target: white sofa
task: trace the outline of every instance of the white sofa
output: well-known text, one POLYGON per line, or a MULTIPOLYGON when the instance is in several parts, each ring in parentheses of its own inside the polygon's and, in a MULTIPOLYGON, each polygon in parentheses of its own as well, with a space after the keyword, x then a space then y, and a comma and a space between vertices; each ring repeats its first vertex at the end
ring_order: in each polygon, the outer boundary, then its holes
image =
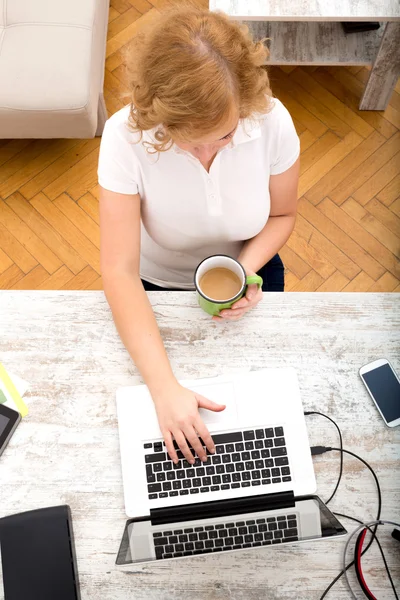
POLYGON ((109 0, 0 0, 0 138, 89 138, 101 134, 107 116, 103 95, 104 68, 109 0))

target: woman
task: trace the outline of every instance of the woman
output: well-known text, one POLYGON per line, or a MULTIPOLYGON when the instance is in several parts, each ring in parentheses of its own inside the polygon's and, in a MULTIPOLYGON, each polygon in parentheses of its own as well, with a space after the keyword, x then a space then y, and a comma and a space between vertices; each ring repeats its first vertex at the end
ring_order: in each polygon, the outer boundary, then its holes
MULTIPOLYGON (((219 253, 231 255, 240 261, 248 274, 260 272, 269 289, 283 290, 283 266, 276 254, 289 238, 295 223, 299 166, 299 140, 289 113, 279 101, 272 98, 267 74, 263 66, 267 53, 262 43, 254 43, 242 28, 222 14, 186 7, 163 14, 133 56, 135 67, 132 104, 113 115, 107 123, 103 134, 99 163, 102 273, 105 293, 121 338, 143 377, 153 398, 160 426, 170 457, 177 462, 174 438, 190 464, 195 461, 188 442, 202 461, 207 459, 199 435, 210 452, 214 451, 213 441, 198 412, 199 407, 219 412, 225 408, 181 386, 173 375, 145 289, 193 289, 193 274, 198 263, 207 256, 219 253)), ((215 320, 236 320, 257 304, 263 295, 255 286, 249 286, 246 296, 215 320)))

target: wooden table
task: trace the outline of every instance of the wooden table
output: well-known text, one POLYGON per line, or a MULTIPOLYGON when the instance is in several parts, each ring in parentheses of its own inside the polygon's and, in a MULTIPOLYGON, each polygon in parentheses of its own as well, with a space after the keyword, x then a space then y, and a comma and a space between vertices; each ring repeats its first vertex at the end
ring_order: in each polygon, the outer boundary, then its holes
MULTIPOLYGON (((138 373, 117 336, 103 292, 4 292, 0 293, 0 359, 8 369, 30 381, 29 414, 20 425, 0 460, 0 517, 21 511, 64 503, 71 505, 83 600, 273 600, 280 599, 317 600, 339 570, 345 538, 227 555, 211 555, 149 566, 136 566, 119 571, 113 566, 125 522, 114 391, 120 386, 141 382, 138 373)), ((197 307, 193 293, 149 293, 175 373, 181 378, 204 377, 240 369, 291 366, 297 369, 304 406, 330 414, 342 428, 345 447, 360 454, 376 469, 383 491, 383 518, 400 521, 400 475, 399 454, 400 430, 386 428, 358 378, 358 367, 383 355, 400 371, 400 294, 300 293, 266 293, 263 302, 240 323, 215 324, 197 307)), ((344 479, 332 504, 335 509, 368 521, 376 517, 377 497, 373 479, 359 462, 345 457, 344 479)), ((325 500, 333 488, 338 472, 338 453, 330 453, 315 459, 319 495, 325 500)), ((363 560, 369 583, 381 600, 393 600, 378 553, 373 549, 363 560)), ((324 418, 307 417, 311 443, 338 444, 336 432, 324 418)), ((380 535, 397 586, 400 580, 399 554, 387 530, 380 535)), ((337 583, 326 600, 339 600, 351 598, 342 582, 337 583)), ((348 530, 354 530, 350 521, 343 521, 348 530)))
POLYGON ((389 102, 391 94, 400 74, 400 2, 395 0, 216 0, 210 0, 210 9, 223 11, 233 18, 243 20, 247 24, 255 39, 270 38, 270 56, 267 64, 275 65, 368 65, 373 67, 360 102, 359 110, 384 110, 389 102), (381 22, 381 26, 378 30, 361 33, 345 34, 341 24, 345 21, 381 22))

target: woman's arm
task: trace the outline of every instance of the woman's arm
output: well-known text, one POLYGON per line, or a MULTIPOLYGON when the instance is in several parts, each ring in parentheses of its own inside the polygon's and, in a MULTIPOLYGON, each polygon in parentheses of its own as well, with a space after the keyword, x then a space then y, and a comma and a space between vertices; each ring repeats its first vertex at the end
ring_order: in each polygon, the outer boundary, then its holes
POLYGON ((147 385, 155 404, 160 425, 171 459, 177 462, 177 455, 172 442, 173 436, 189 462, 193 462, 193 457, 189 449, 186 439, 190 441, 192 446, 200 458, 206 460, 206 455, 197 435, 199 434, 211 452, 214 448, 213 441, 198 412, 199 406, 212 410, 220 410, 224 408, 180 386, 173 374, 152 309, 140 278, 140 198, 138 194, 134 195, 119 194, 101 188, 100 195, 101 257, 101 268, 105 294, 110 305, 119 335, 147 385))
MULTIPOLYGON (((271 175, 269 188, 271 207, 269 219, 260 233, 245 243, 238 258, 248 274, 254 274, 276 254, 286 242, 294 228, 296 218, 299 172, 299 158, 287 171, 277 175, 271 175)), ((234 304, 231 309, 223 310, 218 317, 212 317, 216 322, 225 319, 236 320, 240 318, 249 310, 258 304, 262 297, 262 292, 254 285, 250 285, 247 290, 246 295, 234 304)))
POLYGON ((271 205, 270 216, 265 226, 260 233, 246 242, 238 258, 246 270, 256 272, 274 256, 281 249, 288 239, 294 228, 297 210, 299 169, 299 159, 286 171, 278 175, 271 175, 269 188, 271 205))

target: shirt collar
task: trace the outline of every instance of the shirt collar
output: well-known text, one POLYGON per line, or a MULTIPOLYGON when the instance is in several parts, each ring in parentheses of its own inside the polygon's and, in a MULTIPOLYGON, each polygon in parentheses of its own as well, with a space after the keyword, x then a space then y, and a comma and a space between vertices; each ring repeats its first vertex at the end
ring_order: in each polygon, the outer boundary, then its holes
MULTIPOLYGON (((227 148, 234 148, 241 144, 248 142, 261 137, 261 127, 259 122, 255 119, 241 119, 233 137, 228 145, 220 150, 221 151, 227 148)), ((143 140, 154 142, 155 140, 153 130, 149 131, 143 132, 143 140)), ((171 149, 175 154, 190 154, 180 148, 174 143, 171 149)), ((153 154, 145 153, 151 162, 156 162, 157 158, 157 153, 153 154)))

